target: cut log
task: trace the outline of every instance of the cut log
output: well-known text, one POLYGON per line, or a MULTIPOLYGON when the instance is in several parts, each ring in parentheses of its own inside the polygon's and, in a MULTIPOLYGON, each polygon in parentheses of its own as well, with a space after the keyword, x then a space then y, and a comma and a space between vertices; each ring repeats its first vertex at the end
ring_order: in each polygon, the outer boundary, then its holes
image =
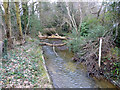
POLYGON ((56 44, 52 44, 44 42, 40 42, 40 45, 42 45, 53 46, 51 47, 55 46, 53 47, 63 46, 67 44, 68 43, 56 44))
POLYGON ((44 36, 39 32, 38 38, 39 37, 41 39, 59 39, 66 40, 68 38, 60 36, 59 35, 55 36, 56 35, 48 36, 44 36))

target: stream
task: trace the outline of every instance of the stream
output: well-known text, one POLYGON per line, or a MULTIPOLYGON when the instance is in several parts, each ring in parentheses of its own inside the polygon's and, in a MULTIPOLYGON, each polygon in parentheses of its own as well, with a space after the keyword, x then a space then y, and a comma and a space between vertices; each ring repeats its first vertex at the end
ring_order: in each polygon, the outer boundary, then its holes
MULTIPOLYGON (((81 64, 76 64, 76 63, 72 61, 72 58, 74 54, 67 49, 63 49, 63 50, 59 47, 55 47, 55 51, 54 53, 53 47, 47 46, 43 46, 43 50, 46 64, 48 71, 53 83, 53 86, 56 88, 116 88, 116 86, 115 86, 106 80, 99 80, 93 77, 87 77, 86 67, 85 67, 81 64)), ((64 46, 62 47, 64 48, 64 46)))

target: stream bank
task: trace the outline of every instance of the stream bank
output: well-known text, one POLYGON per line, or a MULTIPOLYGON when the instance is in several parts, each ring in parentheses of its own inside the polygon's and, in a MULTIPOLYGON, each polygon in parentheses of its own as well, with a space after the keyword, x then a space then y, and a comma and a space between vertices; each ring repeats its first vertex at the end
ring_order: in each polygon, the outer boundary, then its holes
MULTIPOLYGON (((67 49, 67 48, 63 46, 64 47, 57 47, 54 52, 53 47, 47 46, 43 46, 43 50, 46 63, 46 65, 48 69, 50 75, 53 82, 53 86, 56 88, 117 88, 117 87, 105 79, 106 80, 100 80, 94 77, 88 77, 86 67, 82 64, 78 64, 73 62, 72 57, 73 59, 74 54, 67 49), (56 54, 57 52, 57 56, 56 54)), ((54 42, 54 40, 52 41, 48 41, 47 39, 47 42, 52 43, 54 42)), ((60 41, 56 40, 57 43, 60 43, 58 42, 60 41)))
POLYGON ((44 61, 42 57, 42 50, 41 46, 38 45, 39 41, 40 40, 29 38, 31 37, 27 37, 27 43, 21 46, 15 46, 14 49, 8 51, 8 59, 3 59, 2 62, 2 72, 3 72, 1 76, 2 76, 2 88, 52 88, 52 86, 47 74, 47 71, 45 69, 44 61))

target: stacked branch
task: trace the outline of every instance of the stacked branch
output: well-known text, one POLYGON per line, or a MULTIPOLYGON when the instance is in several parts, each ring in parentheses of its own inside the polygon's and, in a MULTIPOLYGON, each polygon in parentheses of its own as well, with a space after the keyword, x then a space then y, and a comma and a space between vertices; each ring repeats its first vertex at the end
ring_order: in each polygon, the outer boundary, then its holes
POLYGON ((102 57, 105 57, 107 54, 111 49, 111 47, 113 47, 112 43, 110 39, 110 36, 105 36, 107 37, 102 37, 102 47, 100 47, 101 51, 99 51, 99 46, 100 40, 100 39, 97 40, 93 42, 94 41, 91 41, 87 43, 85 44, 87 45, 82 46, 81 53, 78 54, 79 55, 80 54, 81 57, 79 58, 82 58, 86 61, 84 63, 87 67, 88 75, 93 75, 97 77, 99 77, 99 76, 104 74, 103 71, 103 67, 105 65, 101 65, 101 68, 99 63, 98 65, 98 59, 101 60, 102 60, 102 57), (99 56, 99 52, 101 53, 99 56))

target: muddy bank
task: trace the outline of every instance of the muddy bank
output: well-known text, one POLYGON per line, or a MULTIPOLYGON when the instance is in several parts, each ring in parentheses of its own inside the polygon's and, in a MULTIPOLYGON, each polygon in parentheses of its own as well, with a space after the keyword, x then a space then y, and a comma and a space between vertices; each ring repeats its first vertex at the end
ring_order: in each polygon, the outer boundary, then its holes
MULTIPOLYGON (((87 70, 87 74, 89 78, 90 76, 93 77, 94 77, 100 80, 106 79, 109 83, 110 82, 116 86, 118 87, 116 88, 120 88, 120 79, 115 79, 117 80, 113 79, 114 77, 110 75, 111 73, 111 71, 113 66, 112 62, 113 64, 114 62, 107 60, 104 62, 104 61, 100 63, 102 63, 100 68, 98 65, 98 61, 93 60, 93 59, 85 60, 84 58, 80 58, 77 54, 75 54, 72 59, 72 60, 78 64, 82 63, 82 64, 86 66, 87 70)), ((94 58, 94 56, 92 57, 94 58)))
MULTIPOLYGON (((120 76, 115 72, 117 74, 112 75, 112 71, 115 70, 114 63, 118 62, 119 61, 114 58, 111 58, 114 60, 102 59, 101 63, 101 67, 98 66, 98 58, 95 59, 96 56, 92 55, 94 56, 91 56, 91 59, 86 60, 82 57, 81 59, 78 54, 75 54, 73 58, 73 61, 79 63, 77 64, 81 63, 85 65, 87 69, 88 78, 90 76, 91 76, 96 78, 100 80, 102 79, 106 79, 108 81, 112 83, 119 88, 120 88, 120 79, 115 77, 120 76)), ((104 54, 103 58, 105 56, 104 54)))

